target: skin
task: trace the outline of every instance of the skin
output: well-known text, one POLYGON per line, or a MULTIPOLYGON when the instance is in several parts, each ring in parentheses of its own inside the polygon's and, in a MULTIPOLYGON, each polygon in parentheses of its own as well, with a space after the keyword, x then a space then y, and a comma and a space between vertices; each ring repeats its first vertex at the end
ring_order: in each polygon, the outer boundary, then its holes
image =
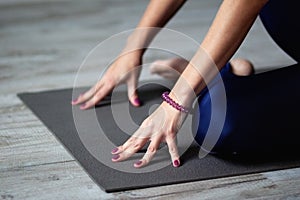
MULTIPOLYGON (((182 72, 176 83, 172 89, 169 96, 181 105, 189 108, 196 97, 206 85, 230 59, 241 44, 253 24, 261 9, 267 2, 267 0, 224 0, 221 5, 209 30, 196 53, 182 72)), ((72 105, 80 105, 80 108, 84 110, 90 108, 102 100, 113 88, 119 84, 127 84, 129 101, 135 106, 139 106, 140 104, 136 90, 140 71, 139 67, 142 63, 142 57, 146 48, 157 33, 155 30, 141 29, 147 27, 163 27, 181 7, 185 1, 181 0, 174 1, 172 0, 151 0, 148 5, 136 29, 128 39, 127 44, 116 61, 110 66, 100 81, 88 91, 72 101, 72 105)), ((176 135, 186 117, 186 114, 175 109, 165 102, 162 102, 160 106, 147 118, 143 122, 137 131, 122 145, 112 150, 112 161, 117 162, 125 160, 130 157, 140 149, 150 140, 150 144, 144 156, 133 165, 138 168, 147 165, 155 155, 160 143, 165 142, 168 146, 171 159, 174 167, 180 166, 180 159, 176 143, 176 135)))
MULTIPOLYGON (((164 60, 157 60, 150 65, 150 71, 152 74, 156 74, 164 78, 172 80, 177 80, 180 76, 186 67, 189 63, 189 61, 183 58, 177 57, 173 58, 164 60)), ((254 67, 252 63, 248 60, 243 58, 235 58, 237 59, 233 59, 230 61, 231 69, 232 73, 239 76, 247 76, 251 74, 254 74, 254 67)))

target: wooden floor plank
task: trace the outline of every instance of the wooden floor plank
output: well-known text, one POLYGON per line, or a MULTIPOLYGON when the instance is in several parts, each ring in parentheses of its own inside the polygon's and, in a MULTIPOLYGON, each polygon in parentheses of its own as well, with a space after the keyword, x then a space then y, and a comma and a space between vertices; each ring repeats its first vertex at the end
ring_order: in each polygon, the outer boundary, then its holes
POLYGON ((247 199, 251 198, 274 199, 284 199, 300 197, 300 168, 294 168, 296 169, 282 170, 258 174, 254 174, 239 176, 203 181, 193 182, 184 184, 172 185, 167 186, 143 189, 120 193, 119 195, 127 198, 154 199, 229 199, 247 199))
POLYGON ((132 199, 218 199, 246 199, 253 198, 276 199, 300 198, 300 168, 258 174, 254 174, 202 181, 143 189, 108 194, 100 190, 98 186, 94 184, 87 174, 83 173, 81 167, 74 161, 48 164, 3 170, 0 174, 0 178, 5 181, 1 183, 1 196, 12 196, 16 199, 33 199, 40 194, 41 199, 51 199, 55 198, 62 199, 132 199))
POLYGON ((82 170, 74 160, 69 162, 62 162, 43 165, 32 166, 2 170, 0 174, 0 199, 40 199, 38 200, 47 199, 87 199, 111 199, 114 195, 104 193, 82 170))
POLYGON ((0 122, 1 120, 0 129, 0 163, 1 161, 0 170, 10 168, 16 168, 25 166, 64 161, 75 160, 66 151, 53 135, 31 111, 23 104, 19 101, 12 101, 11 105, 1 106, 0 109, 0 122))
POLYGON ((13 168, 17 168, 26 166, 57 162, 74 160, 72 156, 71 156, 48 130, 43 126, 36 126, 38 127, 24 128, 18 128, 12 129, 0 130, 0 153, 1 151, 0 160, 1 164, 0 167, 0 171, 3 169, 13 168))

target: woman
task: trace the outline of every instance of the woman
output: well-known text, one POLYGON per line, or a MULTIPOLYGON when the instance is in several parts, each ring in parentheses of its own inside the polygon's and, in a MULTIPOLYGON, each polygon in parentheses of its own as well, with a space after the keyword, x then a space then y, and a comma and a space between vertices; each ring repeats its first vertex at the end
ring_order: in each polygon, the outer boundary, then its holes
MULTIPOLYGON (((299 60, 299 50, 297 46, 297 24, 287 24, 298 18, 294 16, 297 7, 293 1, 268 0, 224 0, 221 5, 209 30, 196 53, 189 62, 179 59, 156 62, 152 67, 152 72, 166 75, 174 78, 174 74, 163 68, 157 69, 159 66, 167 64, 181 73, 171 91, 163 95, 164 101, 141 125, 139 129, 122 145, 112 150, 112 162, 118 162, 129 158, 150 140, 150 144, 143 158, 133 164, 137 168, 147 165, 153 157, 161 142, 167 143, 174 168, 180 166, 180 159, 176 143, 176 135, 193 103, 197 96, 201 113, 193 123, 199 125, 195 139, 201 145, 207 131, 211 113, 211 100, 221 94, 218 80, 214 80, 220 70, 225 87, 227 100, 227 109, 224 127, 217 143, 211 151, 216 152, 241 153, 264 152, 271 152, 273 147, 281 146, 282 139, 277 133, 273 137, 272 133, 284 131, 288 127, 298 128, 291 125, 290 118, 277 119, 275 114, 289 114, 299 110, 296 102, 300 100, 300 96, 293 91, 288 90, 284 94, 288 92, 287 98, 278 98, 285 89, 299 84, 297 77, 299 70, 293 66, 283 70, 276 70, 252 76, 253 70, 251 63, 245 60, 234 60, 228 63, 241 44, 258 15, 262 17, 263 22, 273 38, 286 52, 296 60, 299 60), (295 107, 294 109, 279 109, 279 101, 295 107), (207 87, 208 83, 217 83, 207 93, 207 87), (286 76, 291 82, 277 82, 286 76), (267 118, 271 118, 264 124, 260 123, 267 118), (274 119, 274 124, 268 123, 274 119), (237 75, 251 75, 249 76, 235 76, 237 75), (272 87, 273 82, 277 87, 272 87), (213 70, 216 65, 217 70, 213 70), (278 109, 278 113, 273 113, 278 109)), ((88 109, 100 101, 117 85, 121 82, 127 84, 129 101, 135 106, 140 106, 140 101, 136 90, 140 69, 136 66, 140 66, 145 49, 157 33, 148 27, 163 27, 180 8, 184 4, 185 0, 151 0, 136 29, 128 39, 127 44, 117 60, 112 64, 98 83, 88 91, 72 101, 72 105, 80 105, 81 110, 88 109)), ((295 139, 287 140, 286 146, 294 145, 295 139)))

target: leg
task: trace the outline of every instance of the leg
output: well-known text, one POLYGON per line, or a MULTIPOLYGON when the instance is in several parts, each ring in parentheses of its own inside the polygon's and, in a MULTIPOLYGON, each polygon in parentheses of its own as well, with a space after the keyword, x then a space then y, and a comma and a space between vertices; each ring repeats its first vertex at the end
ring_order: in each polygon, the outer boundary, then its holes
POLYGON ((254 69, 253 65, 249 60, 238 58, 234 59, 233 58, 230 62, 232 73, 239 76, 247 76, 253 74, 254 74, 254 69))
MULTIPOLYGON (((267 154, 288 153, 292 152, 299 147, 300 143, 298 136, 300 129, 298 120, 300 111, 300 78, 300 64, 295 65, 271 71, 244 77, 240 77, 232 75, 228 67, 224 67, 225 71, 221 72, 225 87, 227 100, 227 107, 225 123, 219 139, 214 147, 213 152, 220 153, 226 153, 251 154, 258 155, 267 154)), ((206 134, 211 120, 211 98, 218 98, 219 92, 218 84, 214 84, 210 91, 205 93, 198 98, 199 109, 194 113, 193 126, 196 140, 201 146, 205 137, 210 137, 206 134)))
MULTIPOLYGON (((174 58, 165 60, 158 60, 152 63, 151 67, 150 65, 150 70, 152 74, 157 74, 167 79, 171 79, 176 80, 184 70, 187 65, 188 65, 188 61, 182 58, 178 57, 174 58)), ((254 68, 252 64, 249 60, 238 58, 237 58, 230 61, 231 67, 232 72, 236 75, 241 76, 246 76, 254 73, 254 68)))
POLYGON ((184 70, 188 64, 189 62, 186 60, 182 58, 178 57, 174 58, 165 60, 158 60, 152 63, 150 67, 150 70, 152 74, 156 74, 161 76, 164 78, 174 80, 178 79, 180 75, 184 70))

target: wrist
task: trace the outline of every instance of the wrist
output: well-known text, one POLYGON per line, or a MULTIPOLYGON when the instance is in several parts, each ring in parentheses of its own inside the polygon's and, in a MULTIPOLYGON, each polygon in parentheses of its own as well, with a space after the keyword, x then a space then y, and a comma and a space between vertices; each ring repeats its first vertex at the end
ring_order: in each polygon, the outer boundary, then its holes
POLYGON ((160 106, 164 110, 167 115, 169 119, 174 120, 183 119, 181 120, 185 119, 188 114, 189 113, 185 113, 178 110, 173 107, 165 101, 163 101, 160 106))
POLYGON ((182 91, 178 92, 174 89, 170 91, 169 96, 172 100, 184 108, 185 108, 191 111, 192 105, 196 97, 196 93, 195 95, 194 91, 180 90, 182 91))
POLYGON ((128 56, 128 55, 134 59, 136 59, 140 60, 142 58, 145 51, 145 49, 133 48, 132 46, 126 45, 123 49, 120 54, 121 56, 125 55, 128 56))
POLYGON ((183 72, 172 89, 169 95, 172 98, 179 103, 179 104, 189 108, 193 106, 192 105, 200 92, 206 85, 202 78, 194 68, 189 64, 185 70, 183 72))
POLYGON ((167 90, 166 92, 165 92, 161 95, 163 100, 175 109, 181 112, 185 113, 189 113, 189 108, 185 106, 181 105, 183 104, 178 103, 178 101, 174 100, 175 98, 173 97, 172 99, 172 95, 170 98, 169 93, 167 90))
POLYGON ((128 53, 128 52, 132 52, 141 57, 142 57, 145 51, 145 50, 147 47, 141 39, 134 35, 130 35, 127 40, 125 48, 124 47, 123 52, 128 53))
POLYGON ((141 52, 137 51, 138 50, 130 51, 123 49, 121 53, 119 55, 116 61, 117 65, 122 65, 124 68, 124 66, 139 67, 141 65, 142 61, 142 56, 141 52))

